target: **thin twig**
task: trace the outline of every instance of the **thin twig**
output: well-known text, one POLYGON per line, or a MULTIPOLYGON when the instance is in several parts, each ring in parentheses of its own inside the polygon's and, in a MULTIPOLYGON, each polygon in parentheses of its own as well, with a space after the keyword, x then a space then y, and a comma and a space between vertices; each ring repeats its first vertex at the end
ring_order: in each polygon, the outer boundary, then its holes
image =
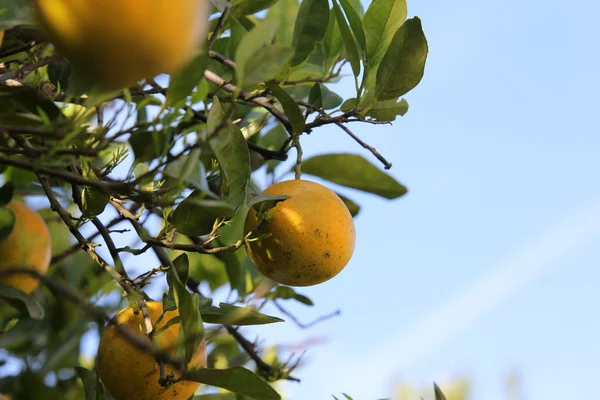
POLYGON ((274 305, 285 315, 289 317, 297 326, 303 329, 307 329, 321 322, 332 318, 340 315, 342 310, 337 310, 329 314, 320 317, 308 323, 303 323, 298 320, 295 316, 280 305, 277 301, 273 300, 274 305))
POLYGON ((62 58, 62 56, 57 55, 53 55, 48 57, 44 58, 37 62, 32 64, 29 64, 19 69, 11 71, 5 73, 0 75, 0 85, 10 79, 22 78, 39 68, 49 64, 62 58))
POLYGON ((340 122, 335 122, 335 124, 343 130, 364 148, 369 150, 378 160, 382 162, 386 170, 391 168, 392 164, 385 159, 375 148, 369 145, 363 141, 348 128, 340 122))

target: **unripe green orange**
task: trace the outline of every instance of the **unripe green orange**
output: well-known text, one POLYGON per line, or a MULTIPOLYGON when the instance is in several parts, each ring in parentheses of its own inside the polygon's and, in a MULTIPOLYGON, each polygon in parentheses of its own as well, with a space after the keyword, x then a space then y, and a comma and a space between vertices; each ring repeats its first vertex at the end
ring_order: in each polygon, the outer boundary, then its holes
MULTIPOLYGON (((30 209, 22 202, 13 200, 5 206, 14 212, 16 220, 10 235, 0 242, 0 268, 12 268, 17 267, 34 269, 43 274, 47 273, 51 258, 51 237, 45 222, 38 213, 30 209)), ((17 288, 26 293, 32 292, 39 284, 39 279, 25 274, 13 274, 0 277, 0 283, 17 288)))
MULTIPOLYGON (((116 400, 187 400, 199 388, 199 383, 191 381, 180 381, 167 388, 159 385, 160 371, 159 366, 154 357, 140 350, 119 334, 114 325, 108 325, 104 330, 98 347, 97 366, 99 375, 105 387, 116 400)), ((133 334, 139 335, 150 343, 150 339, 145 336, 144 322, 142 312, 135 313, 131 307, 126 307, 117 313, 115 317, 118 324, 130 329, 133 334)), ((174 357, 180 324, 176 323, 157 333, 154 338, 162 350, 168 351, 170 355, 174 357)), ((179 311, 167 311, 159 324, 155 324, 163 310, 162 302, 147 302, 148 310, 156 332, 168 322, 179 315, 179 311)), ((206 342, 202 341, 188 366, 190 368, 197 368, 207 365, 206 342)), ((171 373, 171 367, 167 366, 167 374, 171 373)), ((177 371, 174 376, 179 377, 177 371)))
POLYGON ((68 59, 79 73, 94 82, 108 86, 121 87, 134 84, 142 79, 151 78, 161 73, 173 73, 183 66, 190 58, 198 52, 207 29, 209 0, 33 0, 38 20, 57 50, 68 59))
POLYGON ((311 286, 327 281, 338 274, 348 263, 353 253, 355 245, 355 229, 352 217, 346 206, 337 194, 324 186, 311 181, 299 180, 291 180, 277 183, 266 189, 263 193, 273 195, 286 195, 292 197, 279 203, 267 213, 267 218, 263 221, 253 208, 249 210, 244 226, 245 233, 253 232, 252 237, 259 239, 246 242, 246 249, 249 257, 260 272, 279 283, 294 286, 311 286))

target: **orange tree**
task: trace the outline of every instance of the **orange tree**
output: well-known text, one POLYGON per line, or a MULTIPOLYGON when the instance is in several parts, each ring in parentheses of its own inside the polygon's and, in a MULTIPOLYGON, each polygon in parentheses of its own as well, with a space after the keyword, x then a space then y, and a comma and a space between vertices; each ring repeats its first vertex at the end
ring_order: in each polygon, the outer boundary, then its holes
POLYGON ((350 129, 353 125, 390 123, 409 109, 403 97, 422 79, 428 48, 419 17, 407 18, 406 0, 374 0, 365 10, 359 0, 185 0, 170 2, 159 0, 14 0, 0 3, 0 249, 0 347, 5 361, 18 375, 0 378, 0 393, 20 399, 232 399, 279 399, 278 380, 298 381, 299 354, 288 359, 249 340, 240 327, 295 320, 282 305, 285 300, 314 305, 293 286, 317 285, 342 271, 355 247, 354 217, 360 206, 323 185, 310 182, 309 176, 390 199, 401 197, 407 190, 381 169, 390 169, 391 163, 350 129), (370 157, 336 152, 303 158, 302 137, 328 125, 339 128, 370 153, 370 157), (92 330, 102 336, 96 361, 80 356, 81 337, 92 330), (338 81, 347 81, 356 90, 350 98, 343 98, 331 90, 338 81), (272 186, 263 192, 255 175, 266 176, 272 186), (267 315, 260 310, 272 303, 282 315, 267 315), (212 302, 219 293, 228 293, 227 302, 212 302))

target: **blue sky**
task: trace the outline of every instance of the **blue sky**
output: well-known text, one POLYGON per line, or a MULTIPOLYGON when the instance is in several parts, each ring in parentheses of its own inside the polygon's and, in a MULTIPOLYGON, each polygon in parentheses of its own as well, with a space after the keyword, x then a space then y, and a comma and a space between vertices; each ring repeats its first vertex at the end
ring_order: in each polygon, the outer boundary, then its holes
MULTIPOLYGON (((394 381, 408 380, 422 386, 465 375, 473 380, 473 400, 506 400, 502 378, 513 370, 521 375, 523 400, 594 398, 600 352, 600 324, 597 317, 600 244, 600 176, 598 123, 600 58, 597 51, 599 5, 590 1, 515 1, 436 0, 423 2, 409 1, 409 16, 420 15, 429 43, 430 52, 424 79, 407 97, 410 112, 390 126, 353 125, 353 130, 394 164, 390 173, 409 188, 410 194, 394 202, 337 187, 364 207, 356 220, 357 248, 349 266, 334 279, 318 286, 299 290, 317 303, 314 309, 290 305, 303 322, 340 308, 342 315, 303 331, 291 322, 249 330, 274 343, 292 344, 315 338, 326 338, 324 343, 310 347, 305 366, 297 373, 303 383, 286 385, 285 391, 292 400, 325 399, 345 391, 357 400, 372 400, 393 395, 394 381)), ((376 161, 339 130, 326 126, 303 138, 305 156, 330 152, 354 152, 376 161)), ((335 90, 351 97, 351 81, 335 90)), ((93 352, 95 341, 92 335, 84 343, 86 351, 93 352)))
MULTIPOLYGON (((430 52, 424 80, 407 96, 411 109, 392 126, 377 127, 353 125, 356 132, 394 163, 391 174, 410 188, 408 196, 392 202, 345 190, 364 207, 356 221, 358 235, 355 255, 347 268, 333 280, 319 286, 301 290, 315 301, 318 309, 307 311, 296 307, 304 321, 340 307, 343 315, 302 332, 289 324, 257 331, 276 341, 292 342, 313 337, 328 337, 327 342, 308 351, 309 363, 299 373, 303 383, 287 387, 292 399, 326 398, 344 391, 359 400, 370 400, 392 396, 394 380, 406 379, 422 386, 467 374, 473 380, 472 400, 507 399, 502 379, 513 370, 521 375, 523 400, 594 398, 600 352, 600 324, 595 316, 600 296, 595 283, 600 277, 597 262, 600 252, 600 177, 598 122, 594 116, 600 104, 599 60, 596 40, 600 35, 596 18, 600 7, 591 1, 462 1, 409 1, 409 16, 420 15, 429 42, 430 52)), ((303 148, 308 155, 332 151, 364 153, 341 132, 327 126, 304 139, 303 148)), ((352 86, 338 89, 350 96, 352 86)))

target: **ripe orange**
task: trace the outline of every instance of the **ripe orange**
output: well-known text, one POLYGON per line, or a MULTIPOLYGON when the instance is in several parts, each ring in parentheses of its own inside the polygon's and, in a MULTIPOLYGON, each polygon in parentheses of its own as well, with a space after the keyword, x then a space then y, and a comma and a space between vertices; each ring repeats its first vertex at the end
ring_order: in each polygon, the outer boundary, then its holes
POLYGON ((292 197, 279 203, 267 213, 267 219, 262 224, 259 216, 253 208, 249 210, 245 223, 245 234, 253 230, 253 237, 259 239, 246 242, 246 249, 250 259, 260 272, 279 283, 294 286, 311 286, 327 281, 338 274, 348 263, 353 253, 355 245, 355 229, 352 217, 346 206, 337 194, 324 186, 311 181, 299 180, 291 180, 277 183, 266 189, 263 193, 274 195, 287 195, 292 197))
POLYGON ((208 23, 209 0, 34 0, 35 11, 39 22, 59 52, 66 56, 76 69, 90 80, 108 86, 121 87, 134 84, 142 79, 151 78, 161 73, 172 73, 179 69, 199 51, 208 23))
MULTIPOLYGON (((0 268, 15 267, 29 268, 34 269, 43 275, 47 272, 51 257, 51 237, 45 222, 38 213, 30 209, 22 202, 14 200, 5 205, 14 212, 16 219, 12 232, 4 241, 0 242, 0 268)), ((0 283, 12 286, 28 293, 32 292, 39 284, 39 280, 29 275, 21 274, 0 276, 0 283)))
MULTIPOLYGON (((158 383, 160 376, 159 366, 154 357, 138 349, 118 333, 113 325, 109 325, 104 330, 99 344, 97 360, 98 373, 105 387, 116 400, 187 400, 197 389, 200 383, 189 381, 181 381, 167 388, 163 387, 158 383)), ((144 337, 144 323, 141 311, 135 314, 131 307, 126 307, 117 313, 115 317, 119 325, 124 325, 134 333, 144 337)), ((156 334, 155 338, 161 349, 168 351, 174 357, 180 324, 176 323, 156 334)), ((163 310, 161 302, 148 302, 147 304, 151 320, 156 331, 162 327, 173 318, 179 316, 178 311, 167 311, 159 324, 155 324, 163 310)), ((207 365, 206 345, 203 340, 189 364, 189 368, 197 368, 207 365)), ((171 367, 167 366, 167 374, 171 373, 171 367)), ((176 378, 181 375, 175 373, 176 378)))

